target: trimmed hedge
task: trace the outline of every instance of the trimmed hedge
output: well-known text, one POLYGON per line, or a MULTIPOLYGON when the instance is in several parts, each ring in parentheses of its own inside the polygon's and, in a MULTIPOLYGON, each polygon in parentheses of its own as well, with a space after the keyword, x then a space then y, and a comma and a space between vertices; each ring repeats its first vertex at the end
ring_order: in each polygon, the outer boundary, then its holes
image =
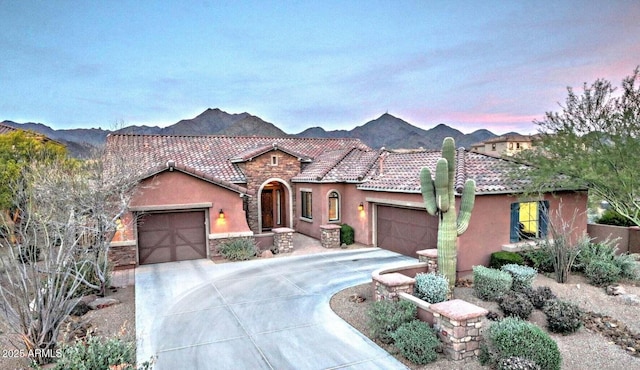
POLYGON ((561 355, 556 342, 545 332, 539 327, 534 324, 512 317, 508 317, 500 321, 493 323, 483 334, 485 341, 481 347, 481 353, 480 360, 484 365, 488 364, 493 367, 497 367, 502 360, 512 357, 520 357, 532 361, 543 370, 559 370, 561 367, 561 355))
POLYGON ((415 277, 415 288, 414 295, 419 298, 431 304, 442 302, 446 300, 450 292, 448 281, 446 277, 432 273, 418 273, 415 277))
POLYGON ((483 266, 473 266, 474 293, 480 298, 484 300, 491 300, 496 301, 511 289, 513 279, 509 273, 494 269, 487 268, 483 266))
POLYGON ((519 254, 514 252, 504 251, 499 251, 491 254, 489 266, 490 268, 499 269, 503 266, 509 264, 513 264, 524 265, 525 262, 523 257, 519 254))
POLYGON ((347 224, 343 224, 341 225, 340 236, 340 243, 343 244, 349 245, 354 244, 355 237, 354 235, 355 233, 353 227, 347 224))
POLYGON ((501 270, 509 273, 512 277, 513 281, 511 289, 515 291, 522 292, 526 290, 527 288, 531 288, 533 281, 537 275, 537 270, 531 267, 514 264, 508 264, 503 266, 502 266, 501 270))

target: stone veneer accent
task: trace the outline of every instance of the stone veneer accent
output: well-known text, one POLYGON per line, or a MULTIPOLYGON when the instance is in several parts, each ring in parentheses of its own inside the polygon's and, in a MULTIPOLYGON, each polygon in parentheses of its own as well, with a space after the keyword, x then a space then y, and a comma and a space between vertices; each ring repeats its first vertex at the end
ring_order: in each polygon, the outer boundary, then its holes
POLYGON ((483 324, 482 319, 489 311, 460 299, 451 300, 429 305, 434 317, 434 328, 437 332, 439 339, 443 342, 445 347, 444 352, 450 360, 458 361, 475 359, 479 355, 480 351, 479 346, 482 339, 482 328, 483 324))
POLYGON ((375 274, 371 277, 374 284, 374 301, 388 300, 399 301, 399 293, 403 292, 412 295, 414 290, 415 279, 399 273, 388 273, 379 275, 375 274))
POLYGON ((287 253, 293 251, 293 236, 294 230, 290 228, 275 228, 271 230, 274 234, 274 246, 278 251, 278 253, 287 253))
POLYGON ((437 274, 439 270, 438 269, 438 262, 437 249, 432 247, 432 249, 428 249, 417 251, 418 256, 420 262, 427 262, 427 274, 432 272, 437 274))
POLYGON ((115 242, 111 243, 108 254, 108 259, 113 263, 114 269, 122 269, 135 268, 137 263, 136 258, 136 253, 137 249, 135 241, 127 241, 123 242, 115 242))
POLYGON ((334 224, 330 224, 326 225, 320 225, 321 233, 321 237, 320 239, 322 247, 327 248, 336 248, 340 247, 340 234, 341 226, 334 224))

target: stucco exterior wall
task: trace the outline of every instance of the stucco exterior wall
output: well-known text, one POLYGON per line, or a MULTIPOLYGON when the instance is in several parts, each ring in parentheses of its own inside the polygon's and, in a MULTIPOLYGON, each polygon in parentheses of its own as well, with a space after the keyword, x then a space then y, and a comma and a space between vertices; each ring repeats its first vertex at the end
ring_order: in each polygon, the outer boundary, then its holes
POLYGON ((207 207, 210 221, 209 234, 219 234, 245 232, 250 231, 246 221, 242 198, 235 192, 186 174, 176 171, 171 172, 166 171, 141 182, 136 193, 130 203, 130 209, 147 209, 161 210, 166 209, 177 210, 199 208, 204 204, 212 204, 207 207), (218 219, 220 208, 224 213, 224 219, 218 219))

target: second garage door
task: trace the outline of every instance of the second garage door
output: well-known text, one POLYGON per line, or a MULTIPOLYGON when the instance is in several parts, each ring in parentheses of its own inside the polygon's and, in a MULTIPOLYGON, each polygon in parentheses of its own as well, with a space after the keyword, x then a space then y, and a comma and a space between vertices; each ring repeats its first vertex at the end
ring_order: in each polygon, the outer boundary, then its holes
POLYGON ((160 213, 152 213, 141 216, 138 222, 138 236, 139 264, 145 264, 207 258, 206 247, 205 211, 197 211, 160 213))
POLYGON ((437 239, 438 221, 437 217, 431 216, 424 210, 420 210, 387 206, 377 206, 376 229, 376 238, 378 247, 389 250, 412 257, 417 258, 416 251, 424 249, 433 248, 437 248, 437 239))

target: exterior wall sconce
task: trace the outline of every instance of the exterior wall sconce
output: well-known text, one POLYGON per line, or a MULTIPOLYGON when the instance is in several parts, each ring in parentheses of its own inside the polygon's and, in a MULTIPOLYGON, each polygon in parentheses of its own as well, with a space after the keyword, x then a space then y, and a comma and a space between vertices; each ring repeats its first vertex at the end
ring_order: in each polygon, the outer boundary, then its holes
POLYGON ((219 212, 218 219, 224 219, 225 217, 225 215, 222 209, 220 209, 219 212))
POLYGON ((364 206, 362 202, 360 202, 360 204, 358 206, 358 211, 362 211, 364 210, 364 206))

